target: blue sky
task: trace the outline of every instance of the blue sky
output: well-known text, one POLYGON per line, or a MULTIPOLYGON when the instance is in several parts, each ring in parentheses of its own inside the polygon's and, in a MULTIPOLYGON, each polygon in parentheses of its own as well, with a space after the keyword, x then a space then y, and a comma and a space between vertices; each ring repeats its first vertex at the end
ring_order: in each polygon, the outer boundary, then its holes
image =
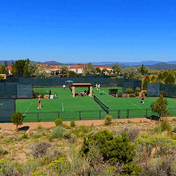
POLYGON ((157 61, 171 61, 176 60, 176 5, 176 1, 150 0, 108 0, 88 0, 75 1, 65 0, 52 0, 48 1, 44 0, 32 0, 28 1, 20 0, 2 0, 0 3, 0 60, 11 60, 24 59, 28 58, 33 61, 48 61, 52 60, 64 63, 73 62, 98 62, 102 61, 123 62, 146 61, 150 60, 157 61))

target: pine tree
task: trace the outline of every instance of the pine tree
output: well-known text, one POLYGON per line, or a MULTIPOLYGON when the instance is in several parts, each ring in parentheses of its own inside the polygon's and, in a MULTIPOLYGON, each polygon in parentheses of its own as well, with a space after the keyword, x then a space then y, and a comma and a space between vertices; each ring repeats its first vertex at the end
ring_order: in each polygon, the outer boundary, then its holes
POLYGON ((175 77, 171 74, 169 74, 165 80, 165 84, 174 84, 175 80, 175 77))

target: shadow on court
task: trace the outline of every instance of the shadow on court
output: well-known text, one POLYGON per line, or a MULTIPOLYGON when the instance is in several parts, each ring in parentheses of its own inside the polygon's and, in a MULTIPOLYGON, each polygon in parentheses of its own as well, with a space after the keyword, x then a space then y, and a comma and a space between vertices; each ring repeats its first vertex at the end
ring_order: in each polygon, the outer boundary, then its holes
POLYGON ((149 117, 145 117, 148 119, 152 120, 156 120, 156 121, 160 120, 160 117, 158 116, 153 115, 149 117))

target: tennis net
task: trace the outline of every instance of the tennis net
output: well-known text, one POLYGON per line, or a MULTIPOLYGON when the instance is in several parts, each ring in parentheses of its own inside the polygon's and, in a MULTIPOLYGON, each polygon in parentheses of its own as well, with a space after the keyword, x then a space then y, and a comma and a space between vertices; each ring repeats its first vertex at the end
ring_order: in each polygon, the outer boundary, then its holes
POLYGON ((105 104, 95 95, 94 94, 94 99, 101 107, 108 115, 109 113, 109 107, 105 104))

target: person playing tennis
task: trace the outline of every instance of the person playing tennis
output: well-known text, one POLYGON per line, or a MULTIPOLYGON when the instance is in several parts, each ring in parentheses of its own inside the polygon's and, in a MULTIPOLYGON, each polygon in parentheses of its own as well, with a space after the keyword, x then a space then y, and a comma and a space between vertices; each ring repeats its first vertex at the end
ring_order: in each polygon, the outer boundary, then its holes
POLYGON ((143 92, 142 97, 142 104, 146 103, 144 102, 145 94, 143 92))
POLYGON ((41 101, 39 97, 38 104, 38 108, 37 109, 39 109, 39 108, 42 109, 41 105, 41 101))

